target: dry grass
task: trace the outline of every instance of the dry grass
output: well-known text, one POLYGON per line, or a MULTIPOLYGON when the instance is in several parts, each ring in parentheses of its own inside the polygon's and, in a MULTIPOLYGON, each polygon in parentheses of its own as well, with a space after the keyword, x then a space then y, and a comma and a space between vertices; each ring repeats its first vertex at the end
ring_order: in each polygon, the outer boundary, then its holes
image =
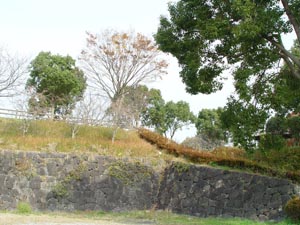
POLYGON ((58 121, 31 121, 28 131, 23 137, 22 128, 22 121, 13 119, 1 119, 0 124, 0 149, 51 152, 62 152, 66 153, 70 152, 87 153, 93 153, 101 155, 107 155, 115 157, 124 157, 133 158, 137 157, 141 158, 169 160, 174 157, 157 151, 157 148, 139 137, 136 131, 132 130, 131 131, 119 130, 114 143, 111 140, 113 130, 112 128, 96 126, 79 126, 78 133, 73 140, 71 136, 71 131, 72 125, 58 121))
POLYGON ((24 135, 22 131, 23 121, 14 119, 0 119, 0 149, 18 150, 31 151, 75 153, 87 153, 110 156, 114 157, 132 159, 142 161, 149 162, 158 169, 162 169, 164 165, 170 161, 175 161, 201 163, 223 166, 227 166, 234 169, 248 170, 273 176, 286 177, 300 183, 299 175, 299 171, 289 170, 280 171, 269 165, 252 161, 246 158, 243 151, 235 148, 219 148, 212 152, 197 150, 180 145, 155 133, 145 129, 140 129, 139 132, 133 130, 127 131, 120 129, 113 144, 111 140, 114 128, 95 126, 79 126, 77 136, 72 139, 72 125, 61 121, 30 121, 28 132, 24 135))
POLYGON ((163 149, 167 152, 176 156, 180 156, 184 158, 193 162, 211 164, 209 165, 223 166, 244 171, 257 173, 272 176, 283 178, 289 178, 289 179, 299 183, 300 181, 299 175, 299 171, 294 171, 280 170, 272 165, 268 165, 263 162, 259 163, 246 158, 245 153, 241 150, 234 148, 221 148, 214 150, 216 151, 209 152, 197 150, 180 145, 165 138, 158 134, 145 129, 140 129, 139 132, 140 137, 155 145, 159 148, 163 149))

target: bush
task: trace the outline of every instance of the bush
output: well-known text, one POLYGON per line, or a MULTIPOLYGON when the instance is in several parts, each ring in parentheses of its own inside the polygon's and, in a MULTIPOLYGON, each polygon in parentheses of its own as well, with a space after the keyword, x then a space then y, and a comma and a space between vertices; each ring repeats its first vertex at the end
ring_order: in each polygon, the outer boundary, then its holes
POLYGON ((25 202, 19 202, 17 205, 17 213, 22 214, 28 214, 32 212, 32 209, 29 203, 25 202))
POLYGON ((181 156, 191 160, 191 161, 195 162, 206 163, 217 160, 217 157, 210 153, 210 152, 192 149, 193 148, 186 147, 164 137, 159 134, 153 132, 146 129, 139 129, 139 134, 141 138, 154 145, 158 148, 166 150, 169 154, 172 154, 176 156, 181 156))
POLYGON ((217 147, 219 148, 215 148, 211 153, 218 157, 225 158, 244 158, 246 157, 246 153, 245 150, 235 147, 217 147))
POLYGON ((300 162, 299 164, 300 158, 300 148, 298 147, 289 148, 285 147, 280 150, 276 150, 262 151, 258 150, 254 153, 253 158, 253 160, 259 163, 262 163, 267 165, 272 166, 276 165, 276 168, 281 170, 290 171, 299 171, 300 169, 300 162))
POLYGON ((284 209, 284 210, 288 217, 292 219, 292 220, 299 221, 300 223, 300 198, 298 197, 296 197, 288 201, 284 209))
POLYGON ((181 156, 194 162, 199 163, 208 163, 217 165, 222 166, 227 166, 232 168, 245 170, 249 170, 253 172, 277 177, 285 178, 288 174, 288 178, 294 181, 299 182, 297 178, 298 174, 290 173, 290 174, 283 173, 279 170, 274 169, 273 167, 264 165, 250 160, 244 159, 242 156, 243 151, 232 148, 228 148, 238 156, 240 157, 234 157, 230 154, 224 154, 227 150, 221 148, 220 150, 216 150, 220 154, 212 154, 215 152, 211 152, 196 150, 178 144, 158 134, 145 129, 139 129, 139 133, 140 137, 144 139, 150 143, 156 145, 158 148, 166 150, 170 154, 177 156, 181 156))
POLYGON ((259 143, 261 149, 268 150, 279 150, 285 147, 286 143, 286 141, 281 135, 273 134, 265 134, 267 135, 261 136, 260 145, 259 143))

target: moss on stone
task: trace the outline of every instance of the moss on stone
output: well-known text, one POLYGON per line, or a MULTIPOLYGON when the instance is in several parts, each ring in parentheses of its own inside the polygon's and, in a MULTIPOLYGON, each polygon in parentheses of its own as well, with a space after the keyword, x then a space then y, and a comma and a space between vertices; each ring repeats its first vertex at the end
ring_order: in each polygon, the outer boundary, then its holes
POLYGON ((82 162, 78 165, 78 167, 72 171, 60 182, 56 184, 53 188, 53 192, 57 197, 62 198, 67 197, 69 194, 68 189, 68 185, 73 181, 79 181, 82 177, 83 174, 87 169, 86 165, 82 162))
POLYGON ((138 162, 131 164, 133 163, 127 163, 120 161, 119 161, 112 163, 108 168, 108 173, 110 176, 115 178, 119 180, 124 184, 126 185, 133 186, 137 183, 142 182, 146 179, 150 178, 153 173, 151 169, 146 166, 145 166, 138 162))
POLYGON ((179 162, 175 162, 173 165, 174 169, 180 174, 184 173, 189 171, 190 167, 190 165, 185 163, 179 162))

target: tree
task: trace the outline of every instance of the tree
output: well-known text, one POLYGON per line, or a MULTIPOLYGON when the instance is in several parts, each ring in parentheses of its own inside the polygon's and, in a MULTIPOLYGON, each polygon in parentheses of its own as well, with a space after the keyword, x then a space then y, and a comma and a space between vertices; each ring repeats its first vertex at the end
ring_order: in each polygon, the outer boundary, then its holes
POLYGON ((176 103, 175 103, 172 101, 168 101, 165 106, 166 116, 166 126, 167 130, 165 132, 165 137, 168 131, 169 133, 170 137, 172 140, 176 132, 184 127, 193 123, 195 119, 195 117, 191 111, 190 110, 188 102, 180 101, 176 103))
POLYGON ((103 125, 103 122, 106 116, 105 111, 105 102, 98 101, 100 100, 91 93, 88 94, 84 94, 86 95, 77 103, 75 108, 73 111, 73 116, 67 118, 67 122, 69 123, 71 130, 71 137, 74 139, 79 131, 80 128, 82 124, 93 126, 96 126, 103 125))
POLYGON ((151 98, 147 107, 142 113, 142 125, 152 127, 154 127, 156 131, 157 132, 161 134, 165 134, 164 133, 167 128, 166 129, 166 124, 164 120, 165 118, 165 102, 163 98, 162 97, 160 90, 156 90, 151 98))
POLYGON ((257 131, 264 129, 265 122, 268 118, 268 114, 266 111, 258 109, 255 105, 245 103, 244 101, 238 100, 232 97, 230 97, 228 102, 223 112, 220 117, 224 128, 228 130, 232 136, 233 140, 235 146, 241 146, 245 148, 245 150, 251 152, 256 145, 254 136, 257 131))
POLYGON ((203 109, 198 113, 198 117, 196 121, 197 134, 199 135, 201 134, 207 136, 209 139, 214 140, 226 140, 226 133, 227 131, 222 127, 222 123, 220 118, 222 113, 223 113, 223 109, 222 108, 218 108, 216 109, 203 109))
POLYGON ((91 85, 97 89, 112 101, 115 101, 120 98, 128 91, 127 87, 132 86, 136 86, 143 82, 155 79, 166 72, 167 63, 160 58, 161 53, 157 48, 151 39, 139 33, 136 34, 132 32, 119 32, 111 30, 98 35, 97 34, 87 33, 87 47, 82 51, 81 60, 85 72, 91 85))
MULTIPOLYGON (((288 113, 293 113, 300 112, 300 80, 293 76, 286 63, 281 67, 281 68, 278 76, 270 81, 273 85, 271 95, 269 95, 270 103, 271 107, 282 117, 287 116, 288 113)), ((300 46, 296 41, 291 49, 292 54, 296 56, 296 57, 300 59, 300 46)), ((295 70, 297 69, 295 65, 295 70)))
POLYGON ((279 150, 283 148, 286 144, 285 138, 284 138, 287 133, 288 130, 286 124, 286 118, 283 117, 279 115, 269 118, 267 122, 265 128, 265 133, 263 134, 261 133, 259 137, 259 146, 263 151, 268 150, 279 150))
POLYGON ((275 116, 273 117, 272 117, 267 121, 265 130, 267 131, 265 132, 273 135, 279 135, 283 136, 286 131, 287 131, 286 120, 286 119, 280 116, 275 116))
POLYGON ((117 132, 119 128, 125 128, 130 129, 134 128, 139 127, 142 119, 142 116, 150 105, 158 98, 162 99, 160 93, 159 89, 151 89, 149 90, 146 86, 142 85, 136 86, 130 86, 125 89, 127 89, 124 95, 120 98, 112 102, 110 106, 107 111, 110 119, 110 123, 114 129, 113 130, 112 141, 113 143, 117 132))
MULTIPOLYGON (((273 127, 277 124, 275 123, 280 118, 285 118, 290 113, 300 112, 300 80, 292 75, 286 64, 284 64, 276 75, 265 74, 266 76, 262 78, 263 82, 256 83, 251 87, 246 85, 243 89, 240 89, 240 94, 229 98, 227 105, 225 109, 223 121, 226 127, 230 130, 233 135, 233 139, 236 145, 240 145, 249 150, 249 151, 255 146, 253 141, 255 133, 264 130, 264 126, 266 123, 268 136, 268 142, 271 144, 270 147, 274 148, 272 143, 277 144, 275 135, 268 132, 269 128, 273 127), (267 121, 275 112, 277 116, 275 120, 271 118, 270 121, 267 121), (254 97, 250 97, 251 94, 254 97)), ((296 43, 291 52, 298 57, 300 57, 298 44, 296 43)), ((278 143, 283 141, 279 140, 278 143)))
POLYGON ((272 111, 285 113, 298 104, 292 96, 298 96, 297 92, 293 91, 291 84, 297 84, 300 79, 300 63, 299 50, 300 36, 299 27, 300 21, 299 0, 290 1, 284 0, 279 1, 239 0, 230 1, 212 0, 182 0, 169 5, 170 18, 161 17, 160 26, 155 37, 160 49, 175 55, 182 69, 180 74, 187 87, 187 91, 193 94, 202 93, 212 93, 222 88, 224 72, 230 68, 232 72, 236 93, 229 98, 223 117, 228 119, 224 122, 233 134, 234 142, 250 150, 253 144, 253 134, 263 127, 272 111), (285 49, 281 35, 295 32, 297 39, 293 50, 285 49), (285 71, 282 70, 282 62, 284 62, 285 71))
POLYGON ((169 135, 172 140, 176 132, 183 127, 193 123, 195 118, 193 114, 190 110, 188 102, 180 101, 176 103, 170 101, 165 104, 164 101, 157 99, 146 111, 144 115, 144 125, 154 127, 157 132, 164 135, 166 138, 169 135))
POLYGON ((200 93, 211 93, 222 88, 222 72, 230 66, 234 69, 233 75, 237 92, 245 92, 249 83, 255 84, 264 82, 267 73, 274 74, 271 69, 274 69, 280 60, 284 61, 293 76, 300 80, 300 59, 284 47, 282 40, 282 34, 286 34, 294 31, 297 37, 297 42, 300 43, 300 14, 299 10, 300 6, 300 0, 289 1, 285 0, 278 1, 242 0, 227 1, 219 0, 182 0, 175 3, 169 4, 169 8, 170 18, 162 16, 160 20, 160 24, 155 38, 161 50, 173 54, 177 59, 182 69, 180 74, 187 87, 187 91, 193 94, 200 93))
POLYGON ((94 95, 91 93, 87 94, 85 94, 85 95, 78 103, 73 111, 73 117, 78 119, 80 121, 74 121, 85 125, 96 126, 103 125, 104 120, 106 116, 105 113, 106 106, 104 105, 108 104, 104 101, 99 101, 98 95, 94 95))
POLYGON ((225 141, 228 137, 227 130, 223 128, 223 125, 220 118, 223 112, 223 108, 218 108, 216 109, 203 109, 198 113, 198 117, 195 120, 195 124, 197 131, 197 135, 194 137, 185 139, 182 144, 186 146, 191 147, 197 149, 202 149, 211 150, 217 147, 225 145, 225 141))
POLYGON ((16 95, 16 89, 20 86, 22 81, 22 77, 26 74, 27 70, 27 60, 25 59, 20 58, 16 56, 12 56, 6 49, 2 48, 0 48, 0 97, 11 97, 15 95, 16 95))
POLYGON ((131 86, 127 87, 124 96, 123 102, 126 109, 124 109, 129 117, 128 120, 129 124, 128 125, 132 127, 139 127, 139 126, 141 122, 142 113, 146 110, 148 105, 153 101, 153 99, 157 97, 159 90, 157 89, 148 89, 148 87, 144 85, 139 85, 135 86, 131 86))
POLYGON ((299 115, 294 115, 296 116, 291 116, 287 118, 287 126, 289 130, 289 131, 291 134, 292 138, 294 138, 294 141, 296 145, 299 145, 300 143, 300 119, 299 115))
POLYGON ((62 115, 70 114, 75 105, 76 102, 82 97, 86 87, 86 80, 82 71, 75 66, 75 60, 68 56, 53 55, 49 52, 40 52, 36 58, 30 63, 30 75, 25 88, 34 90, 35 93, 28 103, 33 107, 38 107, 46 109, 51 115, 52 120, 55 114, 62 115))

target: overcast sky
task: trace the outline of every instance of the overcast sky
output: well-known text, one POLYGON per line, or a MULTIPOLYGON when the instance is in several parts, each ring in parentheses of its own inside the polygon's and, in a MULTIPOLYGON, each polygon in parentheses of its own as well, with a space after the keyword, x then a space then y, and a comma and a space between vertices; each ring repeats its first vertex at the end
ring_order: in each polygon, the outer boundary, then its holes
MULTIPOLYGON (((125 31, 131 29, 149 36, 151 36, 156 32, 159 22, 159 15, 168 15, 167 6, 169 0, 0 0, 0 27, 1 31, 0 40, 0 46, 4 46, 8 49, 22 55, 33 58, 41 51, 50 51, 54 54, 70 55, 77 60, 82 48, 85 46, 86 31, 94 33, 100 33, 103 29, 111 28, 125 31)), ((163 96, 166 101, 175 101, 183 100, 189 102, 193 112, 197 113, 204 108, 216 108, 219 106, 225 106, 227 98, 233 90, 231 82, 227 82, 223 90, 209 96, 200 94, 196 96, 191 96, 185 92, 185 87, 179 76, 179 69, 175 60, 169 56, 170 61, 169 72, 164 78, 151 85, 161 90, 163 96)), ((184 136, 192 136, 194 131, 185 132, 176 138, 182 140, 184 136)))

